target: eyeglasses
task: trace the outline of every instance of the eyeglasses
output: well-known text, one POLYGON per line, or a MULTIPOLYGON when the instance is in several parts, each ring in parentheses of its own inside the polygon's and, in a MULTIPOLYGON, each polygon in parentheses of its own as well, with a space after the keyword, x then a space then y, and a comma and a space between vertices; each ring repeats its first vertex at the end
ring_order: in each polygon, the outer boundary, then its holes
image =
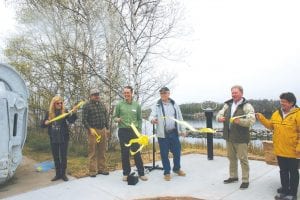
POLYGON ((62 105, 64 103, 61 102, 57 102, 54 104, 58 105, 62 105))

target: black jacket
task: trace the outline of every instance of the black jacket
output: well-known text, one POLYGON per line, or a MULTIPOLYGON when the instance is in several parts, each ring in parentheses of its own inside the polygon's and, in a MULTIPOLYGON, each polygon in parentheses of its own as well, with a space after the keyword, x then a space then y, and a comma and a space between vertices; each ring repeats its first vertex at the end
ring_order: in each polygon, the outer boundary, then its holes
MULTIPOLYGON (((45 117, 41 124, 41 127, 44 128, 48 127, 48 134, 50 138, 50 143, 63 143, 68 142, 69 138, 69 131, 68 124, 70 123, 74 123, 77 118, 77 115, 75 114, 69 115, 66 117, 57 121, 55 121, 48 125, 45 125, 45 121, 48 120, 49 114, 50 113, 46 113, 45 117)), ((61 113, 62 112, 57 112, 56 111, 55 116, 59 116, 61 113)))

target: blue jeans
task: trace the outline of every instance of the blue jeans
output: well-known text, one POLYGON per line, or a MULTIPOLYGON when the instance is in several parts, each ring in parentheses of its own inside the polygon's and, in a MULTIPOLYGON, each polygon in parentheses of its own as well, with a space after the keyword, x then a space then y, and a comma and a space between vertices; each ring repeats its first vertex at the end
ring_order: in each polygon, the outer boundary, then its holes
POLYGON ((181 145, 179 139, 178 133, 176 132, 175 132, 167 135, 166 138, 158 138, 158 141, 160 149, 160 153, 162 161, 162 163, 164 171, 164 175, 169 174, 171 169, 170 164, 169 158, 168 155, 170 150, 173 155, 173 171, 177 171, 180 170, 181 166, 180 165, 181 145))

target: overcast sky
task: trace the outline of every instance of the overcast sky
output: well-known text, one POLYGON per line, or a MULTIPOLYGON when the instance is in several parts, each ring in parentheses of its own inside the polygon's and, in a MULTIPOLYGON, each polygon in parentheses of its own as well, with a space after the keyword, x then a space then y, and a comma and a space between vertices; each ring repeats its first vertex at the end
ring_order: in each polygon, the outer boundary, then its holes
MULTIPOLYGON (((177 74, 177 78, 171 86, 171 96, 179 103, 201 102, 207 100, 222 102, 230 98, 230 86, 237 84, 244 86, 244 97, 251 99, 278 99, 279 94, 286 91, 294 92, 296 96, 300 101, 300 85, 299 81, 300 67, 300 0, 253 0, 249 1, 237 0, 184 0, 185 14, 183 23, 189 35, 173 41, 170 47, 182 52, 178 62, 162 61, 160 65, 167 68, 177 74)), ((3 39, 7 33, 13 30, 14 23, 12 10, 4 6, 4 0, 0 0, 0 39, 1 51, 3 47, 3 39)))
POLYGON ((221 0, 217 1, 213 0, 184 0, 186 8, 186 17, 185 22, 188 27, 192 29, 191 34, 188 38, 179 42, 178 49, 185 48, 184 62, 167 62, 163 64, 166 66, 172 66, 173 71, 177 72, 178 76, 175 82, 172 86, 172 97, 180 103, 195 102, 200 102, 207 100, 222 102, 227 99, 231 98, 230 89, 232 85, 239 84, 244 87, 244 97, 251 99, 278 99, 279 94, 285 91, 289 91, 294 92, 297 98, 300 99, 300 85, 299 81, 300 69, 300 1, 256 0, 247 1, 237 0, 221 0))
POLYGON ((13 9, 6 4, 4 0, 0 0, 0 50, 1 54, 0 57, 0 61, 2 61, 2 50, 4 49, 5 39, 5 38, 9 36, 9 34, 13 32, 15 29, 15 25, 16 23, 14 18, 15 14, 13 9))

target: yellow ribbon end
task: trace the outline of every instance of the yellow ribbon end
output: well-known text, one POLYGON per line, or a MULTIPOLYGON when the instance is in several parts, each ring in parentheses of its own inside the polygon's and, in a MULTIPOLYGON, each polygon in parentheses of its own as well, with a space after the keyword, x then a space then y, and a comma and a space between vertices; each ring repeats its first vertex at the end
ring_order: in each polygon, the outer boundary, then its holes
POLYGON ((200 131, 200 133, 215 133, 216 131, 214 129, 210 128, 201 128, 200 131))
POLYGON ((148 145, 149 141, 149 137, 147 135, 143 135, 138 139, 140 140, 139 143, 141 145, 145 145, 143 146, 148 145))

